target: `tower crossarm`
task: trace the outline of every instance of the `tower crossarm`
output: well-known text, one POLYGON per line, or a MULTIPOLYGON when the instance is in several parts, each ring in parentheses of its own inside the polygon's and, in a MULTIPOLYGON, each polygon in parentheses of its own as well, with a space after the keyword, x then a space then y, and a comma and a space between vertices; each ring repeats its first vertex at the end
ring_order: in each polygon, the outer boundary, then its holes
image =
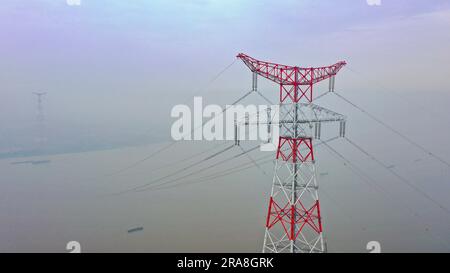
MULTIPOLYGON (((276 121, 272 120, 267 121, 255 120, 252 121, 250 118, 246 117, 243 122, 240 122, 239 125, 259 125, 270 124, 274 125, 283 124, 291 124, 295 122, 300 124, 305 123, 317 123, 340 122, 346 122, 346 116, 335 112, 324 107, 313 104, 299 103, 300 106, 298 112, 297 120, 294 121, 293 117, 289 111, 282 113, 280 119, 276 121)), ((283 104, 286 106, 292 105, 288 109, 294 106, 296 104, 283 104)))
POLYGON ((312 85, 314 84, 332 77, 336 75, 342 67, 346 65, 346 61, 341 61, 329 66, 321 67, 315 67, 303 68, 295 66, 290 66, 258 60, 240 52, 237 56, 237 58, 241 59, 248 68, 253 72, 263 77, 282 85, 312 85))
POLYGON ((280 118, 279 123, 283 124, 292 123, 298 123, 300 124, 305 123, 338 122, 346 122, 346 116, 335 112, 324 107, 313 104, 301 103, 296 104, 283 104, 280 113, 280 118), (297 105, 301 106, 297 108, 296 116, 293 113, 297 105))

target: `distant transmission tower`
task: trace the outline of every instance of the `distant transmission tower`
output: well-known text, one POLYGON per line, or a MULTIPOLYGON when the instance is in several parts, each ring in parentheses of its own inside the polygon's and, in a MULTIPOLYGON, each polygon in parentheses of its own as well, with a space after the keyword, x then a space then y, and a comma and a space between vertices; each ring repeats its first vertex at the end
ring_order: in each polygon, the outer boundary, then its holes
POLYGON ((339 122, 339 136, 343 137, 345 133, 345 116, 313 104, 313 85, 329 78, 329 92, 334 92, 335 77, 338 72, 346 63, 342 61, 328 67, 312 68, 302 68, 260 61, 241 53, 237 55, 253 73, 253 90, 256 90, 257 76, 259 75, 272 81, 279 85, 280 116, 280 134, 275 163, 272 189, 266 222, 263 252, 326 252, 326 246, 323 236, 323 230, 316 175, 313 139, 320 139, 322 123, 339 122))
POLYGON ((33 92, 33 94, 37 96, 37 120, 39 123, 43 123, 44 121, 44 116, 42 102, 42 97, 47 93, 45 92, 33 92))
POLYGON ((36 118, 37 122, 38 140, 39 144, 40 143, 44 141, 44 121, 43 102, 42 103, 43 96, 47 93, 45 92, 33 92, 34 96, 35 94, 37 98, 37 114, 36 118))

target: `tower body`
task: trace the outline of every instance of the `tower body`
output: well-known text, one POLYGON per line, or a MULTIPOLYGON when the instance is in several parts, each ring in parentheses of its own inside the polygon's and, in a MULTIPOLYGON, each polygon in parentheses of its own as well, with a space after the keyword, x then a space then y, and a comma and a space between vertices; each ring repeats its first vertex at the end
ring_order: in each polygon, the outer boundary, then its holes
POLYGON ((38 146, 35 148, 40 149, 41 149, 46 139, 45 136, 45 121, 43 107, 43 96, 47 94, 44 92, 33 92, 34 95, 36 95, 37 100, 37 104, 36 125, 36 133, 37 133, 35 141, 38 146))
POLYGON ((288 120, 293 121, 280 124, 280 134, 275 163, 272 189, 267 214, 263 252, 288 252, 292 253, 301 252, 325 252, 322 223, 315 166, 312 132, 309 123, 298 123, 302 105, 298 103, 284 102, 279 105, 284 121, 288 120))
POLYGON ((47 93, 43 93, 33 92, 34 96, 35 94, 37 98, 37 116, 36 118, 38 123, 43 123, 44 121, 44 116, 42 102, 42 97, 47 93))

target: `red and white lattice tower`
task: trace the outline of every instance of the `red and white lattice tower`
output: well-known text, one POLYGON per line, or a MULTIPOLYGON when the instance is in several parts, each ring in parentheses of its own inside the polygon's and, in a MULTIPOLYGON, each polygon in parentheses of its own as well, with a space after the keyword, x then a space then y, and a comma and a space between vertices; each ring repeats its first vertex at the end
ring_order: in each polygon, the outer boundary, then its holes
POLYGON ((316 175, 313 139, 319 139, 321 132, 321 124, 328 122, 339 122, 339 136, 343 136, 345 129, 345 117, 328 109, 313 104, 313 88, 316 83, 328 79, 330 92, 334 91, 335 76, 346 63, 342 61, 328 67, 310 68, 303 68, 260 61, 241 53, 237 55, 253 73, 253 89, 256 90, 256 79, 258 75, 279 84, 280 122, 279 120, 280 134, 275 163, 272 192, 270 197, 267 216, 263 252, 327 252, 323 236, 323 227, 316 175))

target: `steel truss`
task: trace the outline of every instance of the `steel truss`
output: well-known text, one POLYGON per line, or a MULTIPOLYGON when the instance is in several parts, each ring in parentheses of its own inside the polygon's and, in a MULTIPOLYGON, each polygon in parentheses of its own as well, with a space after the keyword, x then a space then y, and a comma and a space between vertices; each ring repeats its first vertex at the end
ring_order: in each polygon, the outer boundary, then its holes
POLYGON ((318 191, 318 184, 316 175, 313 140, 320 138, 321 124, 325 122, 340 122, 339 136, 344 136, 346 118, 342 115, 312 103, 313 99, 313 85, 329 78, 329 91, 334 92, 335 77, 338 72, 346 63, 342 61, 328 67, 310 68, 303 68, 260 61, 241 53, 237 55, 253 73, 253 81, 252 90, 257 92, 257 75, 261 76, 279 84, 280 121, 279 119, 280 134, 274 170, 273 183, 267 216, 263 252, 288 252, 292 253, 303 252, 326 252, 325 244, 323 236, 323 226, 318 191))

